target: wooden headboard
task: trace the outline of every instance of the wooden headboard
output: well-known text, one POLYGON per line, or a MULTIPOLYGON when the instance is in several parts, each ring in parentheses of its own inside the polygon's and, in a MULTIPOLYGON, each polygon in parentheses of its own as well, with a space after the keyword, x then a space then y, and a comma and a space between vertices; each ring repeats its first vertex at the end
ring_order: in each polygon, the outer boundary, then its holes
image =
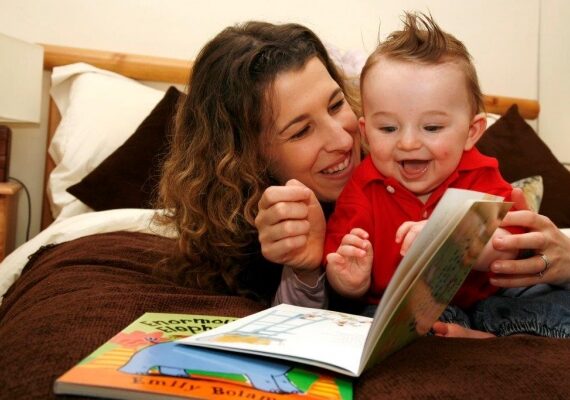
MULTIPOLYGON (((44 58, 44 70, 50 71, 55 67, 78 62, 84 62, 100 68, 112 71, 137 80, 186 84, 192 67, 192 62, 178 59, 121 53, 57 46, 44 44, 45 53, 44 58)), ((537 119, 540 110, 538 101, 534 100, 491 95, 484 95, 484 101, 487 113, 504 114, 509 107, 514 104, 518 105, 520 114, 526 119, 537 119)), ((44 175, 44 190, 41 227, 43 229, 53 222, 46 190, 49 175, 55 166, 51 157, 47 153, 44 175)), ((50 100, 47 142, 48 148, 61 117, 54 102, 50 100)))

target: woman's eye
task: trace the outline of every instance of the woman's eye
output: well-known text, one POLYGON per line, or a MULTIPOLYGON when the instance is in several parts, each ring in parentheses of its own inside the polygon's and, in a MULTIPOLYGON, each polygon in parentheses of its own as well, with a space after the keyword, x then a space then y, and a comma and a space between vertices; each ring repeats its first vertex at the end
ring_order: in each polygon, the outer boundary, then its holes
POLYGON ((442 128, 442 126, 438 125, 427 125, 429 126, 425 126, 424 129, 429 132, 436 132, 441 130, 442 128))
POLYGON ((306 126, 300 130, 289 137, 289 140, 294 140, 299 139, 306 135, 307 134, 309 130, 309 126, 306 126))
POLYGON ((344 98, 334 103, 329 107, 332 112, 337 111, 341 109, 345 102, 345 100, 344 98))

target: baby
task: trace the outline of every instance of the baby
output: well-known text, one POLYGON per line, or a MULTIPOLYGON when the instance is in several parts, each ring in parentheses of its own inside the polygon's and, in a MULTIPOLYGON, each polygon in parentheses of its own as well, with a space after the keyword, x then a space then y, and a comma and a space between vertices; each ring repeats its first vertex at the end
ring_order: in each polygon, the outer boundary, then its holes
MULTIPOLYGON (((429 16, 406 13, 404 30, 392 33, 369 57, 362 71, 360 84, 364 116, 359 121, 360 131, 369 146, 369 154, 355 171, 336 203, 335 210, 328 222, 324 253, 326 258, 326 276, 333 289, 342 296, 364 299, 371 307, 367 314, 371 314, 379 301, 403 255, 432 212, 447 188, 465 188, 510 198, 512 187, 501 177, 496 159, 482 155, 474 146, 487 128, 481 92, 473 63, 465 46, 453 36, 442 31, 429 16)), ((489 264, 495 259, 512 258, 517 254, 498 252, 489 243, 452 303, 465 309, 495 292, 496 288, 490 285, 487 273, 489 264)), ((504 235, 509 233, 500 227, 494 235, 504 235)))

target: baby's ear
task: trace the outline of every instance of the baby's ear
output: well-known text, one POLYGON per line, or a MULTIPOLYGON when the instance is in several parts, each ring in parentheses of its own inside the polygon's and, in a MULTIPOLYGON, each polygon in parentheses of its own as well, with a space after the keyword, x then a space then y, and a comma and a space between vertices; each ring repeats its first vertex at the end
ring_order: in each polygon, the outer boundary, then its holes
POLYGON ((364 142, 366 142, 366 138, 365 121, 364 117, 360 117, 358 121, 359 131, 360 129, 361 140, 364 142))
POLYGON ((473 117, 470 123, 468 137, 464 147, 465 151, 471 150, 482 136, 487 126, 486 115, 485 113, 479 113, 473 117))

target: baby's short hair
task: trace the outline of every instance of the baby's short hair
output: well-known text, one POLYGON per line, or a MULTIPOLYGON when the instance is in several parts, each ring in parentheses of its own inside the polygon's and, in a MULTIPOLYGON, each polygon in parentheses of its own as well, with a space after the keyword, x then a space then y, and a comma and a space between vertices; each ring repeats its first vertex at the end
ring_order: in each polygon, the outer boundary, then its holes
POLYGON ((384 41, 379 43, 374 52, 368 57, 361 74, 361 91, 363 81, 369 69, 378 62, 381 57, 402 61, 426 64, 437 64, 445 62, 458 62, 464 72, 472 106, 475 114, 484 110, 483 96, 480 87, 475 67, 470 54, 464 44, 452 35, 442 30, 429 14, 405 12, 403 20, 404 26, 402 30, 392 32, 384 41))

